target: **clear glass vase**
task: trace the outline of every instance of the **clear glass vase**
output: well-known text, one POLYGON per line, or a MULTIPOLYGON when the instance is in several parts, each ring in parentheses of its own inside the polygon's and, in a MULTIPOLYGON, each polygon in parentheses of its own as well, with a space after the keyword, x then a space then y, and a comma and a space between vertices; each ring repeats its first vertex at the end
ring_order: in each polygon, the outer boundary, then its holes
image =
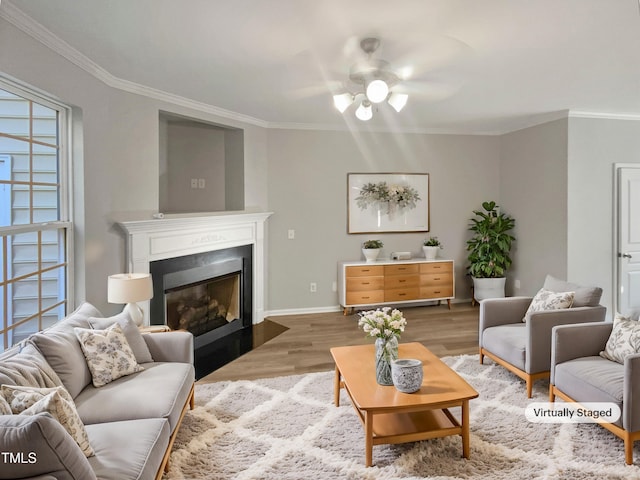
POLYGON ((379 385, 393 385, 391 370, 391 362, 398 358, 398 339, 395 335, 389 338, 376 338, 375 345, 376 380, 379 385))

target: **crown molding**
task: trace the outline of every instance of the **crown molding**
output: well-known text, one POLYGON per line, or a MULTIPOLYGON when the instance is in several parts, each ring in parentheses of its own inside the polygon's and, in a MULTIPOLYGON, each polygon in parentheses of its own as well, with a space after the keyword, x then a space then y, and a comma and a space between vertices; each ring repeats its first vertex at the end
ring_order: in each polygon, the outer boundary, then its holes
POLYGON ((253 117, 228 110, 156 89, 116 77, 84 55, 23 12, 9 1, 6 0, 0 4, 0 16, 19 29, 46 47, 60 55, 105 84, 113 88, 191 109, 222 117, 228 119, 258 126, 268 128, 268 122, 253 117))
POLYGON ((594 112, 574 110, 569 110, 569 118, 586 118, 603 119, 616 120, 639 121, 640 119, 640 114, 622 114, 616 113, 594 112))

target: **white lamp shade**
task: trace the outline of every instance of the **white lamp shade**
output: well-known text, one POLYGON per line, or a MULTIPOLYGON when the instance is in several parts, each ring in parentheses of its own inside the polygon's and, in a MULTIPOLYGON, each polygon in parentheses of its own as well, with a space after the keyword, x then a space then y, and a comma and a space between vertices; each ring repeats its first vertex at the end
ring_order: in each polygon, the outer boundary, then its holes
POLYGON ((121 304, 130 303, 134 303, 151 299, 153 296, 153 285, 151 275, 147 273, 143 274, 137 273, 128 273, 124 274, 116 274, 108 277, 108 302, 121 304))
POLYGON ((355 113, 355 114, 357 118, 363 121, 367 121, 371 119, 372 117, 372 108, 371 104, 367 102, 366 106, 364 101, 357 109, 355 113))
POLYGON ((408 98, 408 94, 397 93, 393 92, 389 97, 388 102, 398 113, 403 109, 407 102, 408 98))
POLYGON ((334 105, 339 112, 342 113, 353 103, 354 99, 353 95, 349 93, 341 93, 343 94, 333 95, 334 105))
POLYGON ((379 103, 384 101, 387 97, 389 92, 389 88, 386 82, 379 79, 377 79, 370 82, 367 86, 366 91, 366 95, 369 100, 373 103, 379 103))

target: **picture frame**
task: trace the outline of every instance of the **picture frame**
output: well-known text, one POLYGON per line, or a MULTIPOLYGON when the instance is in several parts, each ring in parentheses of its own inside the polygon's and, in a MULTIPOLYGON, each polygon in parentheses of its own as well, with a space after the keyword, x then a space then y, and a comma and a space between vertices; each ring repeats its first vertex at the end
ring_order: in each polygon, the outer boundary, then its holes
POLYGON ((429 231, 429 173, 347 173, 347 229, 349 234, 366 233, 384 233, 401 232, 408 233, 429 231))

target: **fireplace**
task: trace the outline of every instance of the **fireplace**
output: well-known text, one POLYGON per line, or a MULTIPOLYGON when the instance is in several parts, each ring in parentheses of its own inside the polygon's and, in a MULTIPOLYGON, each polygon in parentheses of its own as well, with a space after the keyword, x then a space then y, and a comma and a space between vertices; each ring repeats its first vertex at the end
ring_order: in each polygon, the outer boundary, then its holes
POLYGON ((194 356, 198 378, 221 366, 252 348, 251 325, 263 321, 265 292, 265 224, 271 212, 213 212, 209 213, 165 215, 161 218, 118 222, 126 236, 126 271, 152 274, 154 285, 154 297, 148 302, 140 302, 145 314, 144 325, 168 325, 174 329, 176 320, 167 309, 167 294, 171 305, 173 296, 183 288, 196 287, 196 293, 180 309, 192 315, 191 308, 196 309, 203 306, 204 297, 213 295, 208 291, 204 293, 200 284, 213 279, 215 288, 217 282, 230 283, 229 276, 234 278, 232 283, 237 286, 238 298, 229 304, 226 315, 212 315, 225 318, 226 324, 219 319, 200 323, 220 323, 215 328, 191 326, 194 336, 194 356))
POLYGON ((150 314, 151 324, 167 325, 171 330, 188 330, 194 335, 194 362, 198 379, 227 362, 220 362, 225 358, 239 356, 252 348, 252 245, 242 246, 159 260, 151 262, 149 269, 153 279, 154 295, 150 303, 150 314))

